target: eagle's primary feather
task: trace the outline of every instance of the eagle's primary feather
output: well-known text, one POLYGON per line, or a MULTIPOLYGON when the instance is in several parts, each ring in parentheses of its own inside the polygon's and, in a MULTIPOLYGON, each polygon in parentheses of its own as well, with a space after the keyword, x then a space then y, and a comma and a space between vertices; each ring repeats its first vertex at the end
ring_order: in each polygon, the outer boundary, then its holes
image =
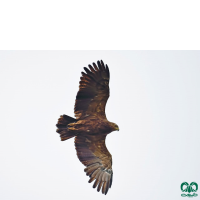
POLYGON ((110 75, 108 66, 104 65, 103 61, 97 61, 97 66, 94 62, 93 65, 94 66, 88 65, 89 68, 83 67, 86 73, 82 72, 82 76, 80 81, 79 90, 77 94, 76 99, 74 110, 76 119, 65 115, 61 115, 56 125, 58 129, 56 130, 60 135, 62 141, 66 140, 75 136, 75 145, 78 157, 81 162, 87 167, 85 169, 86 175, 90 176, 89 183, 95 180, 93 188, 97 187, 97 191, 101 190, 103 194, 107 194, 108 190, 111 186, 113 177, 112 162, 112 157, 106 147, 105 143, 106 135, 113 131, 119 130, 118 126, 114 123, 108 121, 105 114, 105 109, 106 103, 109 97, 109 79, 110 75))

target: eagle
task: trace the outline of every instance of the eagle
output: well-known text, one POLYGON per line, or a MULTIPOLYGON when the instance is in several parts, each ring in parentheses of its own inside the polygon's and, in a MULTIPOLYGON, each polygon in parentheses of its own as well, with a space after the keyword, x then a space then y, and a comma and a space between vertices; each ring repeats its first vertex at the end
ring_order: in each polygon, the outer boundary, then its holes
POLYGON ((74 108, 75 118, 73 118, 64 114, 60 116, 56 125, 57 127, 56 132, 60 134, 61 140, 62 141, 75 137, 75 146, 78 158, 82 164, 87 167, 83 170, 87 173, 85 174, 90 177, 89 182, 90 183, 95 180, 93 188, 97 187, 97 191, 102 191, 102 193, 106 195, 108 191, 111 187, 113 178, 112 161, 112 157, 106 146, 105 141, 107 135, 113 131, 119 131, 119 128, 117 124, 108 121, 106 117, 105 110, 106 103, 109 97, 109 83, 110 75, 108 66, 104 64, 102 60, 97 62, 97 66, 94 62, 92 65, 88 65, 88 68, 84 67, 85 72, 82 73, 79 84, 79 90, 77 94, 74 108))

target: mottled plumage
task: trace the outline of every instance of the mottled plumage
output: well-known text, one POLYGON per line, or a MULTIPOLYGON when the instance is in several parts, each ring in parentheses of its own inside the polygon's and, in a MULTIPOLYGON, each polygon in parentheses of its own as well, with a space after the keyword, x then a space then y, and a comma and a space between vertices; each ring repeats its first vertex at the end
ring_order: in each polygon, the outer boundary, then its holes
POLYGON ((104 65, 103 61, 99 62, 98 60, 97 65, 93 62, 93 66, 89 65, 89 68, 83 67, 86 73, 82 72, 79 88, 76 99, 74 110, 76 119, 65 115, 61 115, 56 125, 58 129, 56 130, 60 135, 62 141, 66 140, 75 136, 75 145, 78 157, 81 162, 87 167, 85 169, 86 175, 90 176, 89 183, 95 180, 93 188, 97 187, 97 191, 103 190, 102 191, 103 194, 107 194, 108 190, 112 184, 113 173, 112 166, 112 157, 106 147, 105 143, 106 135, 113 131, 119 130, 118 126, 114 123, 108 121, 105 114, 105 109, 106 103, 109 97, 109 70, 107 65, 104 65))

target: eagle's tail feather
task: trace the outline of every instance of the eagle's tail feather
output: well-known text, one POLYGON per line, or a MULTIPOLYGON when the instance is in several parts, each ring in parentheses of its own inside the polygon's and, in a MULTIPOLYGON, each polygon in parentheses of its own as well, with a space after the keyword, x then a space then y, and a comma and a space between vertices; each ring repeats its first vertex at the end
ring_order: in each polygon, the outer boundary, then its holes
POLYGON ((58 123, 56 125, 58 129, 55 131, 60 134, 61 140, 62 141, 69 139, 75 136, 73 131, 69 131, 68 126, 67 128, 68 124, 78 121, 76 119, 66 115, 61 115, 59 119, 58 118, 58 123))

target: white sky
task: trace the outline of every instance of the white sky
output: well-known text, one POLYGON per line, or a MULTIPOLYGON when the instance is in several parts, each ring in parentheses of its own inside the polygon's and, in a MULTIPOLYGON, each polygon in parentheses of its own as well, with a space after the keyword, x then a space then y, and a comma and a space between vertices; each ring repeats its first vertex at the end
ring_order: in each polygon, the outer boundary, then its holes
POLYGON ((200 89, 200 51, 0 51, 0 89, 1 93, 0 116, 1 123, 0 156, 0 199, 5 200, 55 200, 100 199, 104 198, 116 200, 120 199, 155 200, 182 199, 180 185, 184 181, 189 182, 196 181, 200 186, 200 164, 199 157, 200 147, 199 143, 200 139, 200 89), (119 125, 120 131, 111 133, 107 138, 106 145, 113 157, 113 167, 114 175, 112 187, 106 196, 99 193, 88 183, 88 178, 83 171, 84 167, 77 158, 73 139, 61 142, 55 126, 58 118, 61 114, 74 116, 73 111, 76 94, 78 90, 79 80, 83 67, 102 59, 109 67, 111 75, 110 84, 110 96, 106 108, 107 119, 119 125))

